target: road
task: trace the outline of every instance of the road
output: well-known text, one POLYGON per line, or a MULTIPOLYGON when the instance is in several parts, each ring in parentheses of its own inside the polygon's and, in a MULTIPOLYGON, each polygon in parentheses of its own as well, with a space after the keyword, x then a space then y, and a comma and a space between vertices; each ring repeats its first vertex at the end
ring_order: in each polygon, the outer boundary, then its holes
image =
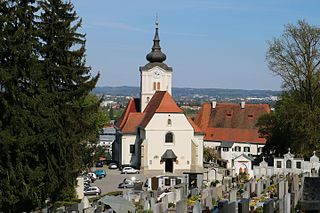
POLYGON ((146 176, 142 174, 122 174, 121 175, 120 170, 116 169, 110 170, 105 166, 102 168, 92 168, 92 171, 95 171, 97 169, 103 169, 106 171, 107 175, 106 177, 101 179, 97 179, 94 183, 90 184, 93 186, 97 186, 101 189, 102 193, 100 194, 105 194, 109 192, 116 191, 120 191, 127 190, 129 189, 119 189, 118 186, 121 182, 122 183, 125 178, 130 178, 134 177, 144 182, 146 181, 146 176))

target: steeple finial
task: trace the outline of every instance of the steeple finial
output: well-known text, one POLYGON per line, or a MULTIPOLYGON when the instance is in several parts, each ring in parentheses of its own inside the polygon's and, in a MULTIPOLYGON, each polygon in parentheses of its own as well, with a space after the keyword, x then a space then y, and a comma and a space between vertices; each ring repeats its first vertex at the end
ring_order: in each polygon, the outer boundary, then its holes
POLYGON ((155 25, 156 23, 156 29, 158 29, 159 22, 158 21, 158 14, 156 14, 156 20, 155 25))
POLYGON ((153 45, 152 50, 148 55, 147 53, 146 59, 151 63, 152 63, 156 62, 161 63, 166 60, 166 56, 165 54, 161 52, 160 41, 158 33, 159 23, 158 19, 158 15, 156 15, 156 20, 155 25, 156 23, 155 31, 155 35, 153 41, 153 45))

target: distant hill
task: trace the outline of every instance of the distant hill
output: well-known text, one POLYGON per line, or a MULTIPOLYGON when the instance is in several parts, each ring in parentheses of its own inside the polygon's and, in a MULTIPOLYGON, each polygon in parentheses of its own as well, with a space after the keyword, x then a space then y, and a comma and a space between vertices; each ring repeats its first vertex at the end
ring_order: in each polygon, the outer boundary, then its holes
MULTIPOLYGON (((185 98, 189 99, 192 98, 206 98, 204 99, 216 98, 217 100, 222 99, 228 99, 247 98, 252 97, 259 98, 263 98, 273 96, 277 96, 281 93, 280 91, 264 90, 254 90, 234 89, 230 89, 208 88, 173 88, 173 97, 178 99, 185 98)), ((92 91, 97 94, 106 94, 114 96, 126 96, 139 97, 139 87, 128 86, 124 86, 114 87, 104 86, 106 87, 97 87, 92 91)))

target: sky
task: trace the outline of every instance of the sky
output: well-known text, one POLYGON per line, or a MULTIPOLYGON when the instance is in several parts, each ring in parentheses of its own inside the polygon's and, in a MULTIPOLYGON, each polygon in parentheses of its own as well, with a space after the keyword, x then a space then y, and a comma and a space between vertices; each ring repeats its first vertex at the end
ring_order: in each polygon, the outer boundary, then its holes
POLYGON ((268 46, 268 41, 280 37, 286 24, 296 24, 299 19, 304 19, 310 24, 319 26, 320 18, 320 0, 314 0, 163 0, 124 0, 120 1, 96 0, 73 0, 76 12, 83 22, 81 32, 85 33, 87 41, 86 46, 87 50, 86 55, 87 64, 92 68, 92 76, 100 72, 100 78, 96 86, 140 86, 140 79, 139 66, 144 66, 148 61, 144 58, 151 50, 155 28, 155 18, 157 13, 159 18, 159 29, 160 43, 162 50, 167 56, 165 63, 173 68, 173 87, 212 88, 235 89, 260 89, 281 90, 281 78, 275 75, 268 69, 265 57, 268 46))

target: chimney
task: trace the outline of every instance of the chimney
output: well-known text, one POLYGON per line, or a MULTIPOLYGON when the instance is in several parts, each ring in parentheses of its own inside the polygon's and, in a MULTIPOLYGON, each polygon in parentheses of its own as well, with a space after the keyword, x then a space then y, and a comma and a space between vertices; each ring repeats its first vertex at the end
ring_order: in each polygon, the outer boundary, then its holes
POLYGON ((216 107, 217 101, 212 101, 212 109, 215 109, 216 107))
POLYGON ((243 109, 245 108, 245 102, 246 101, 242 100, 240 105, 242 110, 243 109))

